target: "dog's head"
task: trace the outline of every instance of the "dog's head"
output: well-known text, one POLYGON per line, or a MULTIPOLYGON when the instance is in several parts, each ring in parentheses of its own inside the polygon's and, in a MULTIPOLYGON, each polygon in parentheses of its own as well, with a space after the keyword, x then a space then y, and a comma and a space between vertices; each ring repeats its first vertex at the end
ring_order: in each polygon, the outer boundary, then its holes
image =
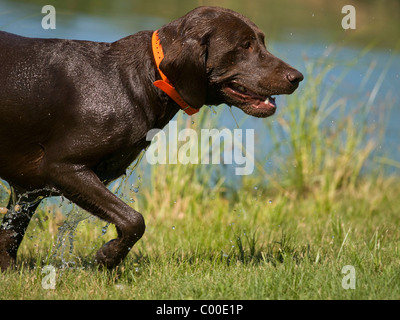
POLYGON ((227 9, 212 7, 201 7, 191 11, 180 19, 174 21, 160 29, 160 39, 164 49, 165 57, 159 67, 173 84, 178 92, 187 103, 195 108, 199 108, 205 104, 216 105, 223 103, 236 106, 248 114, 257 117, 267 117, 275 113, 276 107, 274 95, 285 94, 291 94, 303 79, 303 75, 298 71, 273 55, 266 49, 263 32, 252 22, 238 13, 227 9))

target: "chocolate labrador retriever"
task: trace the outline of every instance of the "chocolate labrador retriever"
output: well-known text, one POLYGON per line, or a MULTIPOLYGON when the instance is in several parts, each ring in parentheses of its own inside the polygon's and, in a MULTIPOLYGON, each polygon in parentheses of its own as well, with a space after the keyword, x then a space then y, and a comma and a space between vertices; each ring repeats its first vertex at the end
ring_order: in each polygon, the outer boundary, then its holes
POLYGON ((32 216, 42 199, 49 196, 62 195, 92 214, 116 226, 118 237, 104 245, 96 254, 96 262, 110 269, 120 263, 146 230, 143 217, 106 188, 107 184, 125 173, 126 168, 150 142, 145 139, 149 129, 164 127, 181 108, 191 115, 205 105, 232 104, 251 116, 267 117, 275 113, 276 107, 273 95, 290 94, 296 89, 303 78, 301 73, 274 56, 266 49, 263 32, 250 20, 231 10, 214 7, 200 7, 155 31, 142 31, 112 43, 56 39, 28 38, 0 31, 0 177, 11 185, 11 196, 0 229, 0 268, 4 270, 15 263, 17 251, 32 216))

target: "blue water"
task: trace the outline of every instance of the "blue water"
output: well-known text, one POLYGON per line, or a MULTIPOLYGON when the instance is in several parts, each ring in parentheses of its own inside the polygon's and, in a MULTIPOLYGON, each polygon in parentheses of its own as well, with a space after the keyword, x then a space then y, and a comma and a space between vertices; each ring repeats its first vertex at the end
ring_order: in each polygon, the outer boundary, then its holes
MULTIPOLYGON (((374 110, 371 115, 371 125, 378 122, 382 115, 385 119, 386 130, 384 138, 378 149, 380 155, 389 157, 400 163, 400 149, 398 141, 400 130, 399 122, 400 118, 400 56, 391 49, 373 49, 359 59, 355 65, 350 68, 346 67, 347 62, 358 57, 362 48, 356 47, 334 48, 329 38, 325 39, 319 35, 314 41, 310 31, 299 32, 294 35, 289 35, 282 41, 269 43, 270 51, 305 73, 305 63, 304 56, 308 59, 319 59, 323 57, 330 60, 337 67, 331 70, 324 85, 326 89, 330 87, 329 79, 338 78, 345 68, 348 72, 337 89, 336 96, 347 97, 349 106, 357 106, 360 101, 367 101, 369 95, 377 93, 374 104, 374 110), (387 71, 378 92, 373 92, 374 87, 386 65, 390 60, 390 66, 387 71), (371 63, 376 64, 368 80, 361 91, 359 88, 371 63), (387 106, 382 108, 382 101, 387 101, 387 106)), ((75 12, 57 12, 57 28, 53 30, 44 30, 41 26, 41 20, 44 15, 40 13, 41 5, 25 4, 2 1, 0 5, 0 30, 11 32, 21 35, 35 37, 48 37, 91 40, 96 41, 114 41, 141 30, 158 28, 169 21, 164 18, 157 16, 136 15, 131 12, 124 14, 96 15, 92 15, 75 12)), ((267 154, 271 147, 264 121, 270 121, 274 122, 279 115, 279 105, 284 105, 285 97, 277 97, 278 111, 274 117, 262 120, 248 117, 239 110, 232 107, 232 114, 227 106, 219 106, 224 109, 220 122, 221 127, 235 128, 238 120, 242 129, 251 128, 255 129, 256 149, 267 154)), ((397 171, 396 167, 389 167, 387 171, 397 171)), ((301 94, 301 87, 307 85, 306 78, 299 89, 301 94)))

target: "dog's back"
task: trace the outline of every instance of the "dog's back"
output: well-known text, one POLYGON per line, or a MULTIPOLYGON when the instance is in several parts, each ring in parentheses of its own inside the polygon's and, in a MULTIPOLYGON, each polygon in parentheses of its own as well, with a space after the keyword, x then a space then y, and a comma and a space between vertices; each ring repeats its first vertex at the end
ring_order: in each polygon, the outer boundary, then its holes
POLYGON ((0 32, 0 89, 0 176, 6 180, 28 184, 31 179, 36 180, 38 168, 43 155, 43 147, 51 137, 58 136, 57 131, 63 130, 62 123, 66 122, 73 113, 69 112, 74 105, 74 100, 79 99, 76 80, 80 79, 82 83, 89 82, 85 79, 91 78, 90 74, 97 67, 89 68, 96 63, 96 50, 98 57, 106 44, 85 41, 54 39, 39 39, 24 37, 5 32, 0 32))

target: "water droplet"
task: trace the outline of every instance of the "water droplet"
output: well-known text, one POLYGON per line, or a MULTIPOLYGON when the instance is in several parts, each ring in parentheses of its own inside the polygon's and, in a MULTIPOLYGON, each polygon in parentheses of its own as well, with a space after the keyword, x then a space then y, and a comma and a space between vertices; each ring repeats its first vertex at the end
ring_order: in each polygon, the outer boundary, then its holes
POLYGON ((175 230, 175 226, 172 226, 172 229, 175 230))
POLYGON ((258 187, 256 186, 254 186, 254 190, 258 190, 258 187))
POLYGON ((271 204, 272 204, 272 200, 269 200, 268 203, 271 204))
POLYGON ((116 284, 115 287, 117 289, 121 290, 121 291, 125 289, 125 286, 121 284, 116 284))
POLYGON ((136 194, 137 193, 139 192, 139 187, 134 187, 133 190, 136 194))
POLYGON ((109 224, 106 224, 102 229, 102 235, 104 235, 107 231, 109 224))

